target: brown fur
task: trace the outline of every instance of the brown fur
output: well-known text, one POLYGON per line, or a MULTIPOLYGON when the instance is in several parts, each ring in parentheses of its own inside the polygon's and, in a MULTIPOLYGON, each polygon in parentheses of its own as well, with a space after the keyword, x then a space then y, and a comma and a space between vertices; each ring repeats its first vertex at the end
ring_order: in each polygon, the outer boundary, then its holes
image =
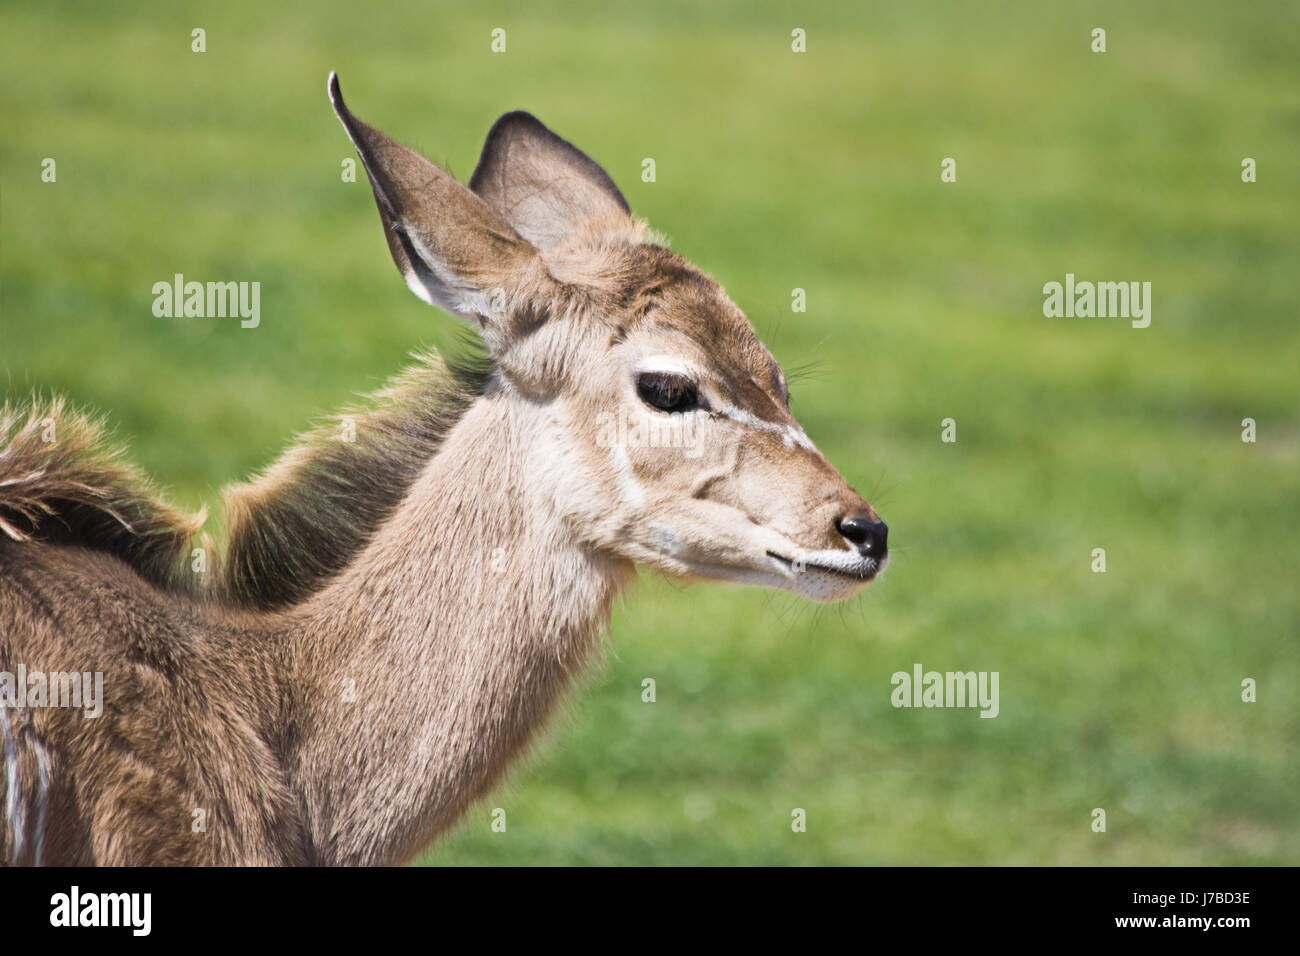
POLYGON ((394 261, 414 290, 476 326, 492 361, 455 369, 429 354, 349 418, 356 440, 344 439, 339 418, 314 430, 254 482, 227 492, 224 540, 194 539, 203 519, 170 509, 137 471, 122 463, 96 422, 51 401, 0 413, 0 671, 102 672, 103 715, 56 707, 0 708, 4 803, 0 861, 16 864, 373 864, 407 860, 488 791, 530 743, 592 654, 616 596, 639 562, 673 575, 764 584, 831 601, 856 593, 883 565, 844 547, 839 517, 876 514, 840 477, 794 422, 780 369, 718 284, 669 251, 651 244, 602 169, 526 114, 508 114, 490 133, 472 190, 350 115, 333 80, 330 95, 368 170, 394 261), (601 417, 680 427, 689 417, 647 408, 635 385, 647 362, 676 362, 699 382, 698 448, 604 441, 601 417))
POLYGON ((175 575, 183 551, 204 520, 204 514, 188 516, 167 505, 137 469, 122 461, 121 449, 111 447, 101 421, 68 409, 62 398, 45 401, 34 400, 25 409, 6 403, 0 412, 0 532, 12 540, 22 542, 36 535, 49 542, 73 542, 118 556, 149 580, 164 587, 189 580, 175 575))
POLYGON ((468 405, 482 393, 492 367, 478 358, 448 367, 437 354, 429 353, 372 398, 368 406, 343 413, 300 439, 299 443, 254 482, 227 490, 224 498, 231 528, 217 588, 221 594, 250 607, 272 608, 298 602, 347 565, 396 506, 468 405), (345 425, 355 429, 354 441, 339 439, 345 425))

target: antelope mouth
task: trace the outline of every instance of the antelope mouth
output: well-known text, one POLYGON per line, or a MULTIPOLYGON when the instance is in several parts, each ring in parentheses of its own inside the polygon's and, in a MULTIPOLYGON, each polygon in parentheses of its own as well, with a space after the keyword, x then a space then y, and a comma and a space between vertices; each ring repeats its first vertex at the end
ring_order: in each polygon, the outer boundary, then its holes
POLYGON ((866 582, 873 580, 883 569, 888 560, 878 561, 872 558, 852 555, 847 552, 819 553, 799 558, 790 558, 771 550, 767 550, 766 554, 780 564, 786 572, 795 575, 814 570, 853 581, 866 582))

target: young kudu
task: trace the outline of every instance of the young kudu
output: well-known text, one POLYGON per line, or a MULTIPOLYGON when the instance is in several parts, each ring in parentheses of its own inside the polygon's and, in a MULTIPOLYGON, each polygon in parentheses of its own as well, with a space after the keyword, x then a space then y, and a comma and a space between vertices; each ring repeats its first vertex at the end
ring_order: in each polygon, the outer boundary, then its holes
POLYGON ((13 864, 381 864, 409 859, 495 783, 544 722, 593 651, 616 595, 640 563, 676 576, 760 584, 831 602, 858 593, 886 564, 886 526, 816 449, 790 413, 784 374, 719 284, 655 242, 600 166, 527 113, 507 113, 492 128, 468 187, 350 114, 331 75, 329 96, 367 171, 392 256, 414 294, 472 323, 491 357, 479 369, 453 368, 429 354, 346 421, 313 431, 256 481, 227 492, 228 533, 220 549, 194 537, 203 518, 177 514, 106 447, 99 425, 54 403, 5 410, 0 426, 0 693, 6 814, 0 833, 0 860, 13 864), (102 673, 101 715, 53 703, 73 673, 102 673))

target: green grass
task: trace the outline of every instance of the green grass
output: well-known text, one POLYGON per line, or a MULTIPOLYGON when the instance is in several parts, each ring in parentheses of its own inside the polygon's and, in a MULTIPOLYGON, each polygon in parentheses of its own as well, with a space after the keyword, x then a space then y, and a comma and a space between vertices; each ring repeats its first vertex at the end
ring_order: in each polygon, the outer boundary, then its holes
POLYGON ((454 322, 410 297, 389 261, 367 186, 340 182, 340 162, 353 154, 325 99, 325 75, 336 68, 358 114, 466 177, 492 119, 526 107, 603 163, 641 215, 723 283, 786 367, 816 365, 793 383, 794 408, 812 437, 890 523, 895 564, 865 599, 820 609, 784 596, 705 585, 679 589, 647 574, 616 612, 606 660, 514 778, 422 863, 724 863, 1239 864, 1300 862, 1297 756, 1300 343, 1296 294, 1300 13, 1292 3, 908 4, 805 13, 797 4, 589 2, 559 10, 530 5, 409 5, 381 15, 350 4, 7 5, 0 13, 0 356, 6 394, 53 389, 110 414, 138 460, 192 507, 269 460, 309 420, 380 384, 416 345, 453 343, 454 322), (262 282, 261 328, 241 331, 237 321, 154 319, 150 286, 173 275, 262 282), (891 708, 890 675, 912 667, 1001 672, 1001 716, 891 708), (1153 324, 1042 317, 1043 282, 1080 278, 1152 282, 1153 324), (507 54, 489 53, 489 31, 507 28, 507 54), (1092 27, 1108 29, 1108 53, 1089 52, 1092 27), (940 183, 940 159, 957 158, 958 182, 940 183), (57 159, 58 183, 40 183, 41 158, 57 159), (1258 160, 1258 183, 1239 181, 1243 156, 1258 160), (940 420, 957 419, 958 443, 940 443, 940 420), (808 30, 808 53, 789 52, 794 26, 808 30), (1107 549, 1108 573, 1090 573, 1092 548, 1107 549), (206 28, 208 53, 189 52, 194 26, 206 28), (1257 419, 1259 442, 1241 443, 1242 418, 1257 419), (807 289, 808 312, 790 312, 792 288, 807 289), (1258 703, 1239 700, 1246 676, 1258 680, 1258 703), (1089 829, 1093 807, 1107 809, 1107 833, 1089 829), (642 158, 656 158, 657 183, 640 181, 642 158), (657 680, 658 702, 641 702, 642 678, 657 680), (508 810, 504 835, 488 827, 495 806, 508 810), (791 832, 792 808, 807 810, 807 833, 791 832))

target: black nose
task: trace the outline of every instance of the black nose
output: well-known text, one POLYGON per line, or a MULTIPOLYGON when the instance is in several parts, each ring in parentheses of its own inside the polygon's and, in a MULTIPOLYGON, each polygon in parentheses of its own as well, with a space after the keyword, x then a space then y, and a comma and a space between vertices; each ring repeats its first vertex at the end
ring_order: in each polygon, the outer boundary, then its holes
POLYGON ((837 529, 841 535, 857 547, 860 553, 878 561, 883 560, 887 553, 887 543, 888 527, 883 521, 875 521, 866 517, 854 517, 838 519, 836 523, 837 529))

